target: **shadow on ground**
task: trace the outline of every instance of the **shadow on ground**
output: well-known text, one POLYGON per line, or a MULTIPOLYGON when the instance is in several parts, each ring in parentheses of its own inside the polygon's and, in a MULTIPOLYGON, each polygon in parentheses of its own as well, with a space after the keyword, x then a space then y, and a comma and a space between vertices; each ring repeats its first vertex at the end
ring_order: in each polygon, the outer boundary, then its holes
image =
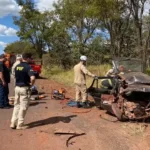
POLYGON ((29 104, 31 105, 29 106, 35 106, 41 104, 45 104, 47 102, 33 102, 29 104))
POLYGON ((51 124, 55 124, 60 122, 69 123, 70 122, 72 118, 77 117, 77 115, 70 115, 72 116, 67 116, 63 117, 65 116, 61 116, 51 117, 46 119, 33 122, 32 122, 26 125, 29 126, 29 128, 32 128, 45 125, 51 124))
POLYGON ((40 76, 39 75, 38 79, 48 79, 48 78, 40 76))

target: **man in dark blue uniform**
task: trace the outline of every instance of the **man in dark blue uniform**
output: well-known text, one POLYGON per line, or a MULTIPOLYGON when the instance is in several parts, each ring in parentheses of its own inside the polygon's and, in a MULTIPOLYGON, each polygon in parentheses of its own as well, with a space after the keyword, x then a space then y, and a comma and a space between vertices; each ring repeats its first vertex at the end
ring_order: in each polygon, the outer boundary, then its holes
POLYGON ((4 65, 5 57, 3 53, 1 56, 0 54, 0 108, 8 108, 10 107, 9 102, 8 96, 9 92, 8 84, 10 83, 10 74, 8 68, 4 65))
POLYGON ((13 129, 26 129, 27 127, 28 126, 24 126, 24 119, 29 105, 30 95, 31 97, 31 92, 30 87, 34 85, 35 79, 34 73, 29 64, 27 63, 29 63, 31 59, 31 55, 27 53, 26 53, 22 55, 22 59, 23 59, 21 63, 20 64, 16 66, 15 71, 16 84, 15 91, 15 96, 14 109, 11 121, 11 123, 10 127, 13 129))

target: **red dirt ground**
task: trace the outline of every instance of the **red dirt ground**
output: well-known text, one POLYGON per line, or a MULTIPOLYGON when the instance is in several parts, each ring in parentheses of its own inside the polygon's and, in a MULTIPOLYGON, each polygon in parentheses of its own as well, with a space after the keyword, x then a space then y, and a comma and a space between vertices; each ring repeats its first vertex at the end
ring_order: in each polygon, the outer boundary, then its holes
MULTIPOLYGON (((0 109, 0 150, 150 150, 150 129, 149 125, 145 129, 142 123, 131 123, 113 122, 107 121, 99 117, 101 116, 111 118, 105 112, 94 107, 87 112, 83 112, 86 110, 81 109, 65 107, 61 104, 59 100, 54 100, 50 99, 50 94, 52 89, 58 89, 64 87, 68 91, 66 97, 69 98, 74 98, 74 88, 67 87, 54 81, 50 81, 45 79, 39 79, 36 83, 39 90, 48 93, 49 97, 43 100, 33 101, 27 113, 25 123, 29 125, 30 128, 25 130, 12 130, 9 128, 12 111, 14 109, 0 109), (66 141, 70 135, 54 135, 54 130, 59 129, 67 131, 71 130, 76 132, 80 131, 86 133, 86 135, 81 136, 71 139, 69 147, 66 147, 66 141), (79 111, 81 113, 75 113, 79 111)), ((13 88, 11 87, 11 93, 13 88)))

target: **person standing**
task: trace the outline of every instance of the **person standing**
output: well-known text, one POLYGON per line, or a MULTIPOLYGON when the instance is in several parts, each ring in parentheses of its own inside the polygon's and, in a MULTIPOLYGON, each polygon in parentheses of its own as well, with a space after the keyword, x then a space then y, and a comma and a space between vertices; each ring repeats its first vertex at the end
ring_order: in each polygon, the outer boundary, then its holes
POLYGON ((16 82, 15 93, 15 97, 14 108, 12 116, 11 123, 10 127, 13 129, 25 129, 28 127, 24 125, 24 120, 29 104, 29 102, 31 94, 30 87, 34 85, 35 79, 34 73, 32 69, 28 63, 31 61, 31 55, 27 53, 26 53, 22 55, 22 62, 15 67, 15 74, 16 82))
POLYGON ((15 77, 15 68, 19 63, 20 65, 20 63, 22 60, 22 55, 17 55, 16 58, 16 62, 13 64, 11 72, 14 77, 15 77))
POLYGON ((10 82, 10 74, 8 69, 4 64, 4 63, 6 60, 5 56, 6 55, 2 54, 0 56, 0 108, 10 108, 11 106, 9 104, 8 93, 9 95, 9 89, 8 85, 10 82))
MULTIPOLYGON (((15 81, 16 83, 15 74, 15 69, 17 65, 21 63, 22 59, 22 55, 21 54, 17 54, 19 55, 16 55, 16 60, 12 67, 11 72, 11 82, 14 87, 15 87, 15 81)), ((15 95, 15 92, 14 89, 12 94, 15 95)))
POLYGON ((81 56, 80 58, 80 62, 76 65, 74 67, 74 81, 76 89, 76 97, 77 105, 78 109, 80 106, 81 108, 80 101, 82 98, 83 108, 88 108, 89 106, 88 102, 87 101, 87 94, 86 79, 86 75, 87 75, 94 78, 95 77, 96 77, 95 75, 91 73, 86 69, 86 65, 87 57, 85 56, 81 56))

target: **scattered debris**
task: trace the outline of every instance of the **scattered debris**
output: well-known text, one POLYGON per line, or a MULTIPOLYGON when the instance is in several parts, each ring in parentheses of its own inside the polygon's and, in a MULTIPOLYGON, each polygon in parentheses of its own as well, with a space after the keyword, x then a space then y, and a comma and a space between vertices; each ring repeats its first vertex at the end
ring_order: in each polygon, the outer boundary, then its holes
POLYGON ((85 133, 81 133, 83 134, 76 134, 68 138, 68 140, 66 142, 66 146, 68 147, 70 143, 69 142, 71 139, 79 136, 85 135, 85 133))
POLYGON ((60 90, 53 89, 51 93, 51 99, 60 100, 64 100, 65 99, 65 95, 67 91, 63 88, 58 89, 60 90))
POLYGON ((23 134, 19 134, 19 136, 23 136, 23 134))
POLYGON ((36 86, 32 86, 31 89, 31 95, 37 95, 38 93, 37 87, 36 86))
POLYGON ((49 134, 49 132, 42 130, 38 131, 41 133, 44 133, 49 134))
POLYGON ((74 131, 70 130, 66 131, 63 129, 64 130, 61 129, 57 129, 59 130, 55 130, 54 133, 54 134, 61 135, 73 135, 69 137, 66 142, 66 146, 69 147, 67 146, 72 145, 76 142, 70 142, 69 144, 69 141, 73 138, 80 136, 85 135, 85 133, 80 131, 74 131))
POLYGON ((35 97, 32 97, 29 99, 34 100, 40 100, 48 96, 44 95, 39 95, 35 97))

